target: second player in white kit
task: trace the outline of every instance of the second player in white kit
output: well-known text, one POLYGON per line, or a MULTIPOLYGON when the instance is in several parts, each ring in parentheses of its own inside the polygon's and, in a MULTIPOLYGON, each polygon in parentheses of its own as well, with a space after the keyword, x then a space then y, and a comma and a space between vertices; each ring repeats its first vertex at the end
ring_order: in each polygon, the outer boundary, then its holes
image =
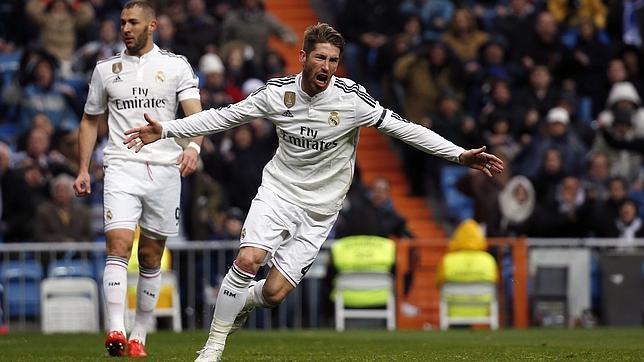
POLYGON ((307 28, 299 59, 304 69, 299 75, 271 80, 243 101, 223 108, 204 111, 182 119, 160 123, 146 115, 149 125, 127 131, 126 145, 138 151, 145 149, 144 144, 175 137, 187 137, 223 131, 262 116, 271 120, 276 128, 280 144, 275 155, 264 169, 262 183, 242 229, 239 254, 222 283, 208 340, 196 361, 218 361, 222 355, 227 335, 240 326, 254 307, 273 307, 279 304, 300 281, 315 258, 335 221, 352 180, 360 127, 375 127, 384 133, 402 140, 428 153, 475 168, 489 175, 503 170, 503 163, 495 156, 485 153, 483 148, 467 151, 428 129, 405 120, 390 110, 384 108, 352 80, 334 76, 344 44, 342 36, 326 23, 307 28), (267 278, 254 283, 255 273, 266 260, 272 265, 267 278))

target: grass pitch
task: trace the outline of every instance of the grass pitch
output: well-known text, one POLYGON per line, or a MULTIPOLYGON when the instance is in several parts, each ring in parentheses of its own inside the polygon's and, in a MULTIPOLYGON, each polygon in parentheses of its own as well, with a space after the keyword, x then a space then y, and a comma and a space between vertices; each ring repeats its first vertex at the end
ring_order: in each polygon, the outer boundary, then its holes
MULTIPOLYGON (((633 329, 549 330, 545 329, 488 331, 454 330, 446 332, 428 332, 400 331, 396 332, 352 330, 342 333, 327 330, 317 331, 243 331, 230 337, 223 361, 454 361, 458 360, 479 361, 559 360, 576 361, 644 361, 644 328, 633 329)), ((0 337, 0 361, 93 361, 110 359, 101 347, 104 339, 104 334, 45 335, 33 333, 11 333, 0 337)), ((147 349, 150 356, 147 361, 192 361, 207 335, 206 331, 192 332, 181 333, 163 332, 151 334, 148 338, 147 349)))

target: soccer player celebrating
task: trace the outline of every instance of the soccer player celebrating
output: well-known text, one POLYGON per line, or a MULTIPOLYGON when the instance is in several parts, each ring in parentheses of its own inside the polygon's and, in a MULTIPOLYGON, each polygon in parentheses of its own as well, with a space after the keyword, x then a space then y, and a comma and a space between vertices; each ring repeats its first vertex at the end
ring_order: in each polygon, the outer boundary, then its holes
POLYGON ((495 156, 484 152, 485 148, 465 150, 426 128, 406 120, 382 106, 353 81, 334 76, 345 44, 342 35, 326 23, 307 28, 299 58, 303 68, 300 74, 272 80, 240 102, 224 108, 207 110, 185 118, 162 123, 146 113, 147 126, 127 130, 124 144, 138 152, 144 151, 143 145, 176 137, 189 137, 223 131, 259 117, 270 119, 276 126, 279 142, 276 154, 264 169, 262 183, 253 201, 241 232, 239 253, 220 286, 209 338, 196 361, 219 361, 228 335, 244 323, 249 312, 256 307, 275 308, 297 286, 313 262, 335 221, 352 180, 360 127, 375 127, 384 133, 402 140, 426 152, 479 170, 490 176, 495 172, 503 172, 503 162, 495 156), (271 267, 266 279, 254 282, 255 274, 265 261, 271 267))
POLYGON ((124 356, 127 343, 129 357, 144 357, 146 336, 158 298, 161 280, 160 262, 166 238, 178 232, 181 178, 195 171, 199 155, 201 137, 194 138, 184 149, 172 139, 163 140, 141 152, 134 154, 123 145, 124 130, 142 125, 144 112, 163 119, 175 118, 179 102, 187 115, 201 111, 197 77, 185 58, 160 49, 153 42, 153 34, 157 26, 154 8, 145 1, 136 0, 125 3, 120 19, 122 39, 127 49, 121 54, 98 62, 93 72, 88 96, 80 126, 80 170, 73 186, 77 196, 85 196, 91 193, 89 170, 90 158, 96 142, 98 123, 108 121, 109 141, 104 151, 105 174, 104 185, 104 223, 107 257, 103 278, 103 285, 109 329, 105 345, 111 356, 124 356), (125 301, 127 286, 127 267, 137 223, 142 227, 137 257, 140 261, 135 322, 127 342, 124 323, 125 301))

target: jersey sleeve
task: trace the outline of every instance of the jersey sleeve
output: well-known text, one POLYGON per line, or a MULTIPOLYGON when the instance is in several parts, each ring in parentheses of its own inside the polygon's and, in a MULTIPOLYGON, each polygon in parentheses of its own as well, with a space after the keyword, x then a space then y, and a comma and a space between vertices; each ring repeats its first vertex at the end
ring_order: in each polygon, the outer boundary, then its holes
POLYGON ((429 129, 420 125, 409 121, 403 118, 393 111, 380 107, 378 119, 374 125, 380 131, 390 136, 397 138, 414 147, 426 153, 441 157, 450 161, 458 163, 458 156, 466 150, 461 147, 444 138, 440 135, 429 129))
POLYGON ((268 113, 267 100, 269 90, 264 86, 259 89, 240 102, 216 109, 210 109, 202 111, 181 119, 163 122, 162 138, 167 138, 171 137, 180 138, 192 137, 220 132, 240 125, 248 122, 255 118, 262 117, 267 117, 268 113))
POLYGON ((94 70, 90 81, 88 94, 84 109, 84 113, 91 115, 96 115, 105 113, 107 106, 107 96, 105 90, 104 83, 100 74, 98 65, 94 70))
POLYGON ((199 91, 198 84, 199 86, 199 81, 191 66, 185 58, 186 57, 182 57, 179 61, 178 74, 179 78, 177 86, 177 98, 179 102, 189 99, 200 99, 199 91))

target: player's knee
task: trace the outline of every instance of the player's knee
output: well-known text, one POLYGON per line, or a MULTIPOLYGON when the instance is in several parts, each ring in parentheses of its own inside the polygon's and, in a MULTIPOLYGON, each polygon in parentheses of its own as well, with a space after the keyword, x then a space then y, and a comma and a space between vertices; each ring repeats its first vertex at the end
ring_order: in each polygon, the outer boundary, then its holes
POLYGON ((123 257, 121 258, 129 259, 130 257, 132 246, 130 242, 124 239, 112 239, 107 242, 106 249, 107 255, 114 256, 123 257))
POLYGON ((160 265, 162 254, 155 250, 147 249, 139 249, 138 254, 139 265, 145 268, 149 268, 150 269, 154 268, 158 268, 160 265))
POLYGON ((235 261, 236 265, 241 269, 246 272, 255 274, 259 269, 264 259, 266 252, 262 250, 254 248, 242 248, 239 252, 235 261))

